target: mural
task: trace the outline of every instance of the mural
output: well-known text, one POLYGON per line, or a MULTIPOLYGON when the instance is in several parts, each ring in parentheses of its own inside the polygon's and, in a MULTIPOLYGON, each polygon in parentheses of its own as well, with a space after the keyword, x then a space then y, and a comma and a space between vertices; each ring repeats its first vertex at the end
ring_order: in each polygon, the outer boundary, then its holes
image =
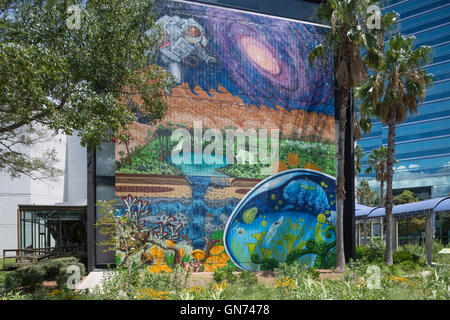
POLYGON ((311 67, 307 62, 308 52, 323 40, 326 29, 318 26, 202 5, 168 1, 156 1, 155 5, 160 16, 157 22, 165 32, 158 49, 158 63, 174 76, 176 85, 171 89, 168 101, 169 107, 165 118, 157 124, 150 124, 150 119, 136 111, 136 120, 129 130, 130 141, 116 144, 116 189, 117 207, 123 212, 130 209, 125 203, 129 196, 147 203, 148 209, 146 220, 149 246, 144 253, 162 259, 149 259, 148 264, 159 270, 156 265, 165 265, 170 268, 177 264, 196 271, 213 271, 228 264, 233 265, 223 242, 224 230, 230 215, 243 197, 262 180, 277 173, 296 168, 307 168, 334 176, 334 127, 333 70, 331 61, 311 67))

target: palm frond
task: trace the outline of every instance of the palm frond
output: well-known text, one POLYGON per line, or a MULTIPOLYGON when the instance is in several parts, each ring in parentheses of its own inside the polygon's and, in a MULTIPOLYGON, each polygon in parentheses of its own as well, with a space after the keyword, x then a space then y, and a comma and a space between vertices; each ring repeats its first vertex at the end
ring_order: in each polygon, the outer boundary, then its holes
POLYGON ((308 61, 310 66, 314 67, 316 59, 320 59, 322 65, 324 64, 328 54, 324 46, 320 44, 310 51, 309 55, 308 56, 308 61))

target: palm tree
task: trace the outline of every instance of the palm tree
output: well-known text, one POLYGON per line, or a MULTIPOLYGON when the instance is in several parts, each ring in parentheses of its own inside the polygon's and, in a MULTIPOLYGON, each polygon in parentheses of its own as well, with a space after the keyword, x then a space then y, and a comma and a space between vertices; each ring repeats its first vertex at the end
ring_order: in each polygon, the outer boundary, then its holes
MULTIPOLYGON (((362 166, 362 162, 361 160, 362 158, 365 154, 364 150, 362 149, 360 145, 356 145, 354 148, 354 165, 355 185, 355 198, 356 200, 358 196, 357 187, 357 175, 361 173, 362 166)), ((357 123, 358 123, 358 121, 354 122, 357 123)))
POLYGON ((394 172, 393 168, 395 151, 395 135, 396 125, 404 121, 408 115, 417 113, 419 100, 422 104, 425 97, 426 88, 431 82, 431 76, 422 67, 431 61, 431 48, 423 46, 414 50, 414 37, 405 37, 401 35, 395 35, 388 40, 389 47, 371 76, 357 92, 357 96, 361 101, 360 108, 362 117, 366 119, 371 116, 379 117, 381 122, 389 127, 386 166, 387 171, 386 178, 386 242, 385 263, 390 266, 393 262, 392 253, 392 209, 393 205, 392 184, 394 172))
POLYGON ((358 173, 359 174, 361 173, 362 165, 361 159, 365 154, 364 150, 362 149, 360 145, 356 145, 355 149, 354 147, 355 165, 355 179, 358 173))
POLYGON ((347 108, 351 99, 353 88, 363 82, 367 76, 367 68, 366 63, 370 65, 378 63, 380 49, 383 45, 384 30, 392 26, 396 18, 395 13, 390 13, 380 16, 381 24, 381 29, 369 29, 366 23, 371 15, 369 7, 378 2, 371 0, 330 0, 321 3, 317 11, 318 18, 331 27, 327 35, 325 43, 314 48, 309 55, 309 62, 312 66, 315 59, 320 57, 323 62, 331 51, 334 62, 334 73, 339 91, 338 108, 339 125, 337 159, 338 164, 337 175, 336 251, 336 270, 341 271, 345 270, 345 262, 343 232, 343 209, 345 197, 344 152, 347 108), (362 57, 362 49, 366 50, 366 57, 362 57))
POLYGON ((375 173, 376 180, 380 182, 380 205, 383 206, 384 202, 383 203, 384 197, 384 184, 386 180, 387 173, 386 169, 387 165, 387 151, 386 147, 382 145, 378 148, 372 150, 372 153, 370 153, 367 162, 368 166, 365 171, 369 175, 373 170, 375 173))

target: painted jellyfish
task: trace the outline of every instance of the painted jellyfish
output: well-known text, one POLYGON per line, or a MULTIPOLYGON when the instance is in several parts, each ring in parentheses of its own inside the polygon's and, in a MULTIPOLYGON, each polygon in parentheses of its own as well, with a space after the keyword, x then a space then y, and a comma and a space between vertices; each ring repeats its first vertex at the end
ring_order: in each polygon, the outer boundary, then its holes
POLYGON ((230 216, 224 232, 224 241, 228 256, 240 269, 257 271, 274 269, 281 262, 304 264, 309 267, 322 268, 332 268, 335 262, 335 228, 331 215, 335 210, 335 182, 334 178, 325 174, 311 170, 303 169, 292 169, 274 175, 264 180, 254 187, 240 202, 230 216))
POLYGON ((322 211, 329 208, 329 204, 326 193, 322 187, 314 182, 306 180, 301 179, 293 181, 288 184, 283 191, 283 197, 287 200, 292 203, 296 203, 301 206, 308 206, 309 210, 322 211))

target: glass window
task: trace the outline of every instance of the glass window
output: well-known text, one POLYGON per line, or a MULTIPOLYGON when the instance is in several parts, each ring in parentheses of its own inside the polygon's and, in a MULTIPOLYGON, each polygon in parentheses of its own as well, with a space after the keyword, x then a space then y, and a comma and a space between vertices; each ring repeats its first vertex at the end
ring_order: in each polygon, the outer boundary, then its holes
POLYGON ((96 151, 96 176, 115 176, 115 143, 102 143, 100 147, 96 151))
POLYGON ((21 231, 22 229, 21 245, 22 249, 35 249, 56 247, 63 246, 78 247, 79 250, 84 251, 86 248, 86 210, 70 210, 64 211, 57 208, 54 210, 21 211, 21 231))

